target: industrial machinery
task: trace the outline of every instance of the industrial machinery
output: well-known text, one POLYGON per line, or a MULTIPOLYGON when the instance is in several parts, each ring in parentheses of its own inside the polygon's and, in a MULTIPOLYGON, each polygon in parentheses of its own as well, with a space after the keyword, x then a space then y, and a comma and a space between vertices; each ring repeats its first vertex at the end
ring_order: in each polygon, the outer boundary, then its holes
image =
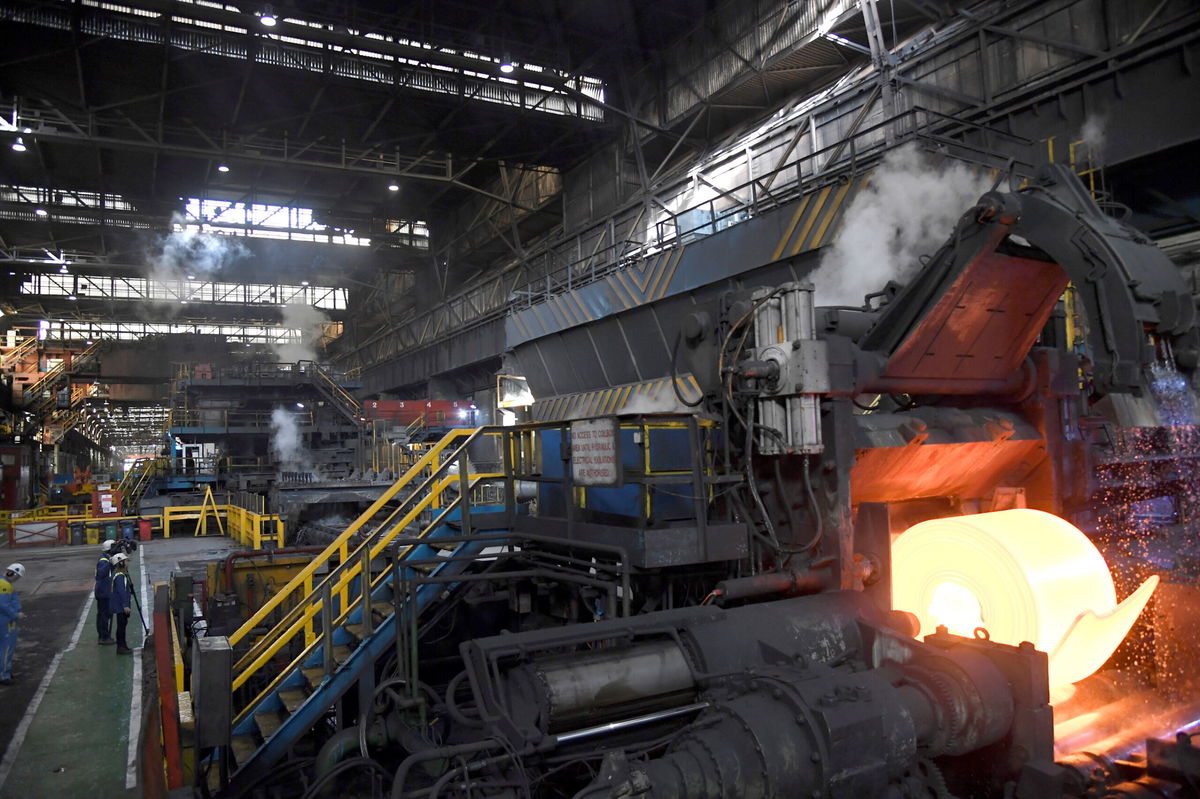
POLYGON ((671 378, 690 370, 700 393, 672 382, 691 415, 541 425, 505 434, 500 449, 471 457, 502 461, 509 505, 504 532, 448 557, 460 565, 448 578, 427 577, 447 552, 403 561, 407 577, 390 585, 396 640, 277 770, 231 783, 227 795, 446 797, 775 797, 916 798, 1199 797, 1200 769, 1188 726, 1200 713, 1186 667, 1191 651, 1163 631, 1164 608, 1143 612, 1160 578, 1179 609, 1194 601, 1186 554, 1193 511, 1186 483, 1197 440, 1190 385, 1200 356, 1194 301, 1173 265, 1147 239, 1105 213, 1069 171, 1052 168, 1023 189, 985 194, 908 284, 882 286, 860 307, 816 308, 810 283, 715 287, 678 318, 671 378), (1116 729, 1064 750, 1081 728, 1126 723, 1145 709, 1120 702, 1146 694, 1163 710, 1124 736, 1116 729), (924 524, 934 549, 900 545, 924 524), (513 508, 523 479, 537 502, 513 508), (1125 638, 1144 648, 1136 658, 1114 650, 1125 638), (439 591, 435 600, 414 602, 429 583, 439 591))

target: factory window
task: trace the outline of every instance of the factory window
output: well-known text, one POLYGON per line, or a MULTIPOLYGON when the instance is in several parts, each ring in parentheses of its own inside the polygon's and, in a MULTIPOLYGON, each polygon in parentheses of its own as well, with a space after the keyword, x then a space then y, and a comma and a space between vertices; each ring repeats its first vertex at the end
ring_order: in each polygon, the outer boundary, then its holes
POLYGON ((172 226, 176 232, 216 233, 222 235, 242 236, 362 246, 370 246, 370 238, 356 236, 355 231, 331 227, 316 220, 314 209, 256 203, 245 203, 210 199, 188 198, 185 203, 184 216, 172 226))
MULTIPOLYGON (((251 284, 210 281, 202 276, 174 279, 162 279, 72 274, 68 272, 29 275, 20 286, 20 293, 25 295, 136 300, 166 303, 201 302, 243 305, 306 305, 325 310, 344 310, 347 306, 347 290, 337 287, 305 285, 251 284)), ((69 270, 65 261, 61 269, 69 270)))

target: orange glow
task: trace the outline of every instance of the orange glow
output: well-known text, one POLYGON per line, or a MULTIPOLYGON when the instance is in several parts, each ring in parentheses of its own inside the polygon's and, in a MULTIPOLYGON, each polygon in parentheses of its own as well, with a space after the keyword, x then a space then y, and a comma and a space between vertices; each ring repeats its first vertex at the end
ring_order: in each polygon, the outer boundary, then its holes
POLYGON ((897 538, 893 545, 893 605, 916 615, 921 623, 920 635, 931 634, 939 623, 956 633, 969 636, 976 627, 985 627, 993 641, 1014 645, 1027 640, 1049 655, 1050 687, 1077 682, 1099 669, 1128 633, 1156 587, 1158 578, 1154 575, 1118 606, 1113 579, 1101 554, 1081 531, 1058 517, 1037 510, 1019 509, 933 520, 917 524, 897 538))

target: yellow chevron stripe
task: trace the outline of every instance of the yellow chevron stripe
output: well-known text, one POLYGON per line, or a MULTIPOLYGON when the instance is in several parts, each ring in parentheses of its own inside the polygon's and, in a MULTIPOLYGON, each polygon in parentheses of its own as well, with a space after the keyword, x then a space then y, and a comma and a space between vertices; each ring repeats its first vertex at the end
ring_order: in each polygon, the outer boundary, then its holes
POLYGON ((552 310, 556 311, 563 319, 566 327, 574 326, 576 323, 568 312, 569 309, 560 297, 553 297, 551 302, 552 310))
POLYGON ((560 295, 558 298, 563 309, 570 317, 573 325, 581 324, 586 320, 580 315, 577 310, 571 302, 568 295, 560 295))
POLYGON ((644 294, 635 292, 631 283, 624 271, 618 271, 614 275, 630 296, 632 303, 631 307, 639 306, 645 302, 644 294))
POLYGON ((778 260, 781 256, 809 202, 811 195, 806 195, 799 204, 787 229, 781 239, 771 258, 772 261, 778 260))
POLYGON ((644 294, 665 261, 670 254, 670 251, 664 251, 657 254, 651 259, 647 260, 648 269, 635 271, 632 276, 639 288, 644 294))
POLYGON ((654 299, 660 299, 665 295, 683 254, 684 247, 678 247, 666 260, 660 278, 651 289, 649 296, 654 299))
POLYGON ((615 273, 606 279, 606 283, 612 291, 612 294, 621 305, 623 309, 628 309, 637 305, 636 301, 631 302, 626 295, 617 289, 625 287, 621 284, 617 277, 619 273, 615 273))
POLYGON ((563 296, 574 303, 581 317, 585 322, 592 321, 593 317, 587 308, 582 302, 577 292, 573 291, 563 296))
POLYGON ((806 214, 807 218, 795 243, 791 249, 789 254, 794 255, 799 253, 824 205, 832 189, 832 186, 826 186, 817 196, 816 200, 812 205, 811 211, 806 214))
POLYGON ((851 187, 851 183, 848 182, 836 195, 823 220, 814 234, 813 240, 808 249, 815 249, 819 247, 825 234, 833 220, 837 215, 840 208, 845 198, 851 187))

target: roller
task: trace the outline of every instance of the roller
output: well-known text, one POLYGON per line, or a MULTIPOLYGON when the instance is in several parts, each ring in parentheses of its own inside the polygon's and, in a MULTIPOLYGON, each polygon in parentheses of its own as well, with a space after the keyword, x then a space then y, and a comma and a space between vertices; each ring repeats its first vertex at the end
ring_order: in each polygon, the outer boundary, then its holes
POLYGON ((1147 604, 1159 580, 1152 576, 1119 605, 1112 576, 1102 555, 1079 529, 1052 514, 1027 508, 924 521, 905 531, 893 543, 893 606, 914 614, 920 622, 920 635, 930 634, 941 623, 953 633, 970 636, 981 626, 993 641, 1015 645, 1027 640, 1049 655, 1050 687, 1077 682, 1094 673, 1109 659, 1147 604))

